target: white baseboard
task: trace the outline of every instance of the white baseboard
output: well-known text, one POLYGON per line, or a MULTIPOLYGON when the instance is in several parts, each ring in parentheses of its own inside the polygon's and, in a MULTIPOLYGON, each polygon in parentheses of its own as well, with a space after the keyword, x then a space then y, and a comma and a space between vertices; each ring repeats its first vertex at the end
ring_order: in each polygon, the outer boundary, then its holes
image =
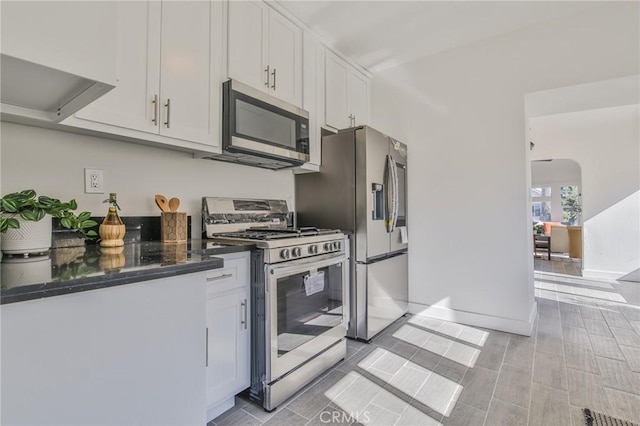
POLYGON ((531 306, 529 316, 527 321, 508 318, 498 317, 470 312, 456 310, 444 307, 423 305, 416 303, 409 303, 409 313, 415 315, 444 320, 451 321, 467 325, 480 327, 528 336, 532 335, 534 325, 537 314, 537 303, 534 302, 531 306))
POLYGON ((591 278, 600 279, 615 280, 624 276, 629 273, 621 272, 606 271, 587 269, 582 269, 582 278, 591 278))
POLYGON ((207 407, 207 412, 206 414, 207 422, 209 422, 228 410, 235 406, 235 396, 231 396, 231 397, 215 403, 207 407))

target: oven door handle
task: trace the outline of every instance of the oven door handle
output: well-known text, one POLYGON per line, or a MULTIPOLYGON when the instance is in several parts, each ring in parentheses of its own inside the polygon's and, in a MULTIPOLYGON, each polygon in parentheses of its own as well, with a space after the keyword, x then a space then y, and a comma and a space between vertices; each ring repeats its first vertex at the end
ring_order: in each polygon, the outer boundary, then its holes
POLYGON ((316 270, 328 266, 346 261, 346 254, 342 253, 338 255, 331 255, 321 256, 298 260, 300 261, 292 261, 275 265, 269 267, 269 276, 278 275, 276 276, 291 275, 300 272, 306 271, 310 269, 314 269, 316 270))

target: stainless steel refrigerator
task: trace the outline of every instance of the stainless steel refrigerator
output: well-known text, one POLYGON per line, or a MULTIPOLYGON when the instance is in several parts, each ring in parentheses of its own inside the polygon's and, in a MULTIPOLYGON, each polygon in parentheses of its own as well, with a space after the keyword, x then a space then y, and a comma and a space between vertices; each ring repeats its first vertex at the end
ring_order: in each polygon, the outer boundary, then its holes
POLYGON ((348 336, 362 340, 369 340, 401 316, 407 311, 408 291, 408 247, 406 195, 407 187, 407 147, 402 143, 368 126, 344 129, 338 133, 322 138, 322 164, 319 173, 299 174, 295 177, 295 199, 298 225, 337 228, 351 233, 350 275, 351 275, 348 336))

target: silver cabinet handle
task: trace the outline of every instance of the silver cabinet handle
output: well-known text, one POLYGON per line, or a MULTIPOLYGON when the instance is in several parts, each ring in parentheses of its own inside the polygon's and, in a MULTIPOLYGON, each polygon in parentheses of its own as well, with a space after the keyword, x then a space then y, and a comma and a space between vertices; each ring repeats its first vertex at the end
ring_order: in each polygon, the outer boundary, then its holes
POLYGON ((230 278, 234 275, 230 274, 225 274, 223 275, 222 275, 214 277, 207 277, 206 280, 207 282, 211 282, 225 279, 230 278))
POLYGON ((352 127, 354 126, 355 116, 352 114, 351 113, 348 117, 350 120, 350 126, 352 127))
POLYGON ((265 70, 266 78, 265 86, 269 87, 269 72, 270 68, 268 64, 265 70))
POLYGON ((156 127, 157 125, 158 127, 158 111, 159 107, 158 102, 158 96, 159 95, 155 94, 152 101, 153 107, 153 117, 152 121, 156 127))
POLYGON ((247 299, 244 299, 244 300, 241 304, 243 311, 242 317, 241 324, 246 331, 247 328, 247 314, 248 316, 247 310, 248 312, 247 305, 247 299))
POLYGON ((164 123, 168 129, 169 127, 170 129, 170 110, 171 106, 170 102, 170 98, 167 98, 167 103, 166 101, 165 107, 167 108, 166 115, 166 122, 164 123))
POLYGON ((274 68, 271 74, 273 78, 273 85, 271 86, 273 90, 276 90, 276 71, 278 71, 274 68))
POLYGON ((206 343, 205 350, 206 348, 205 354, 206 352, 205 366, 208 367, 208 336, 209 338, 208 331, 208 326, 206 329, 206 343))

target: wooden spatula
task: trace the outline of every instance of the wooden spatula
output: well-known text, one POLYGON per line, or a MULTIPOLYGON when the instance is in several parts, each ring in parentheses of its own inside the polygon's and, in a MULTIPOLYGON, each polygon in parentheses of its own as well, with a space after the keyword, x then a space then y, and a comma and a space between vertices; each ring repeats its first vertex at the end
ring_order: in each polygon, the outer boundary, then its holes
POLYGON ((179 198, 175 198, 175 197, 170 199, 168 205, 171 212, 177 212, 178 208, 179 208, 180 202, 179 198))
POLYGON ((160 194, 156 194, 155 197, 155 202, 162 212, 169 212, 170 210, 166 197, 160 194))

